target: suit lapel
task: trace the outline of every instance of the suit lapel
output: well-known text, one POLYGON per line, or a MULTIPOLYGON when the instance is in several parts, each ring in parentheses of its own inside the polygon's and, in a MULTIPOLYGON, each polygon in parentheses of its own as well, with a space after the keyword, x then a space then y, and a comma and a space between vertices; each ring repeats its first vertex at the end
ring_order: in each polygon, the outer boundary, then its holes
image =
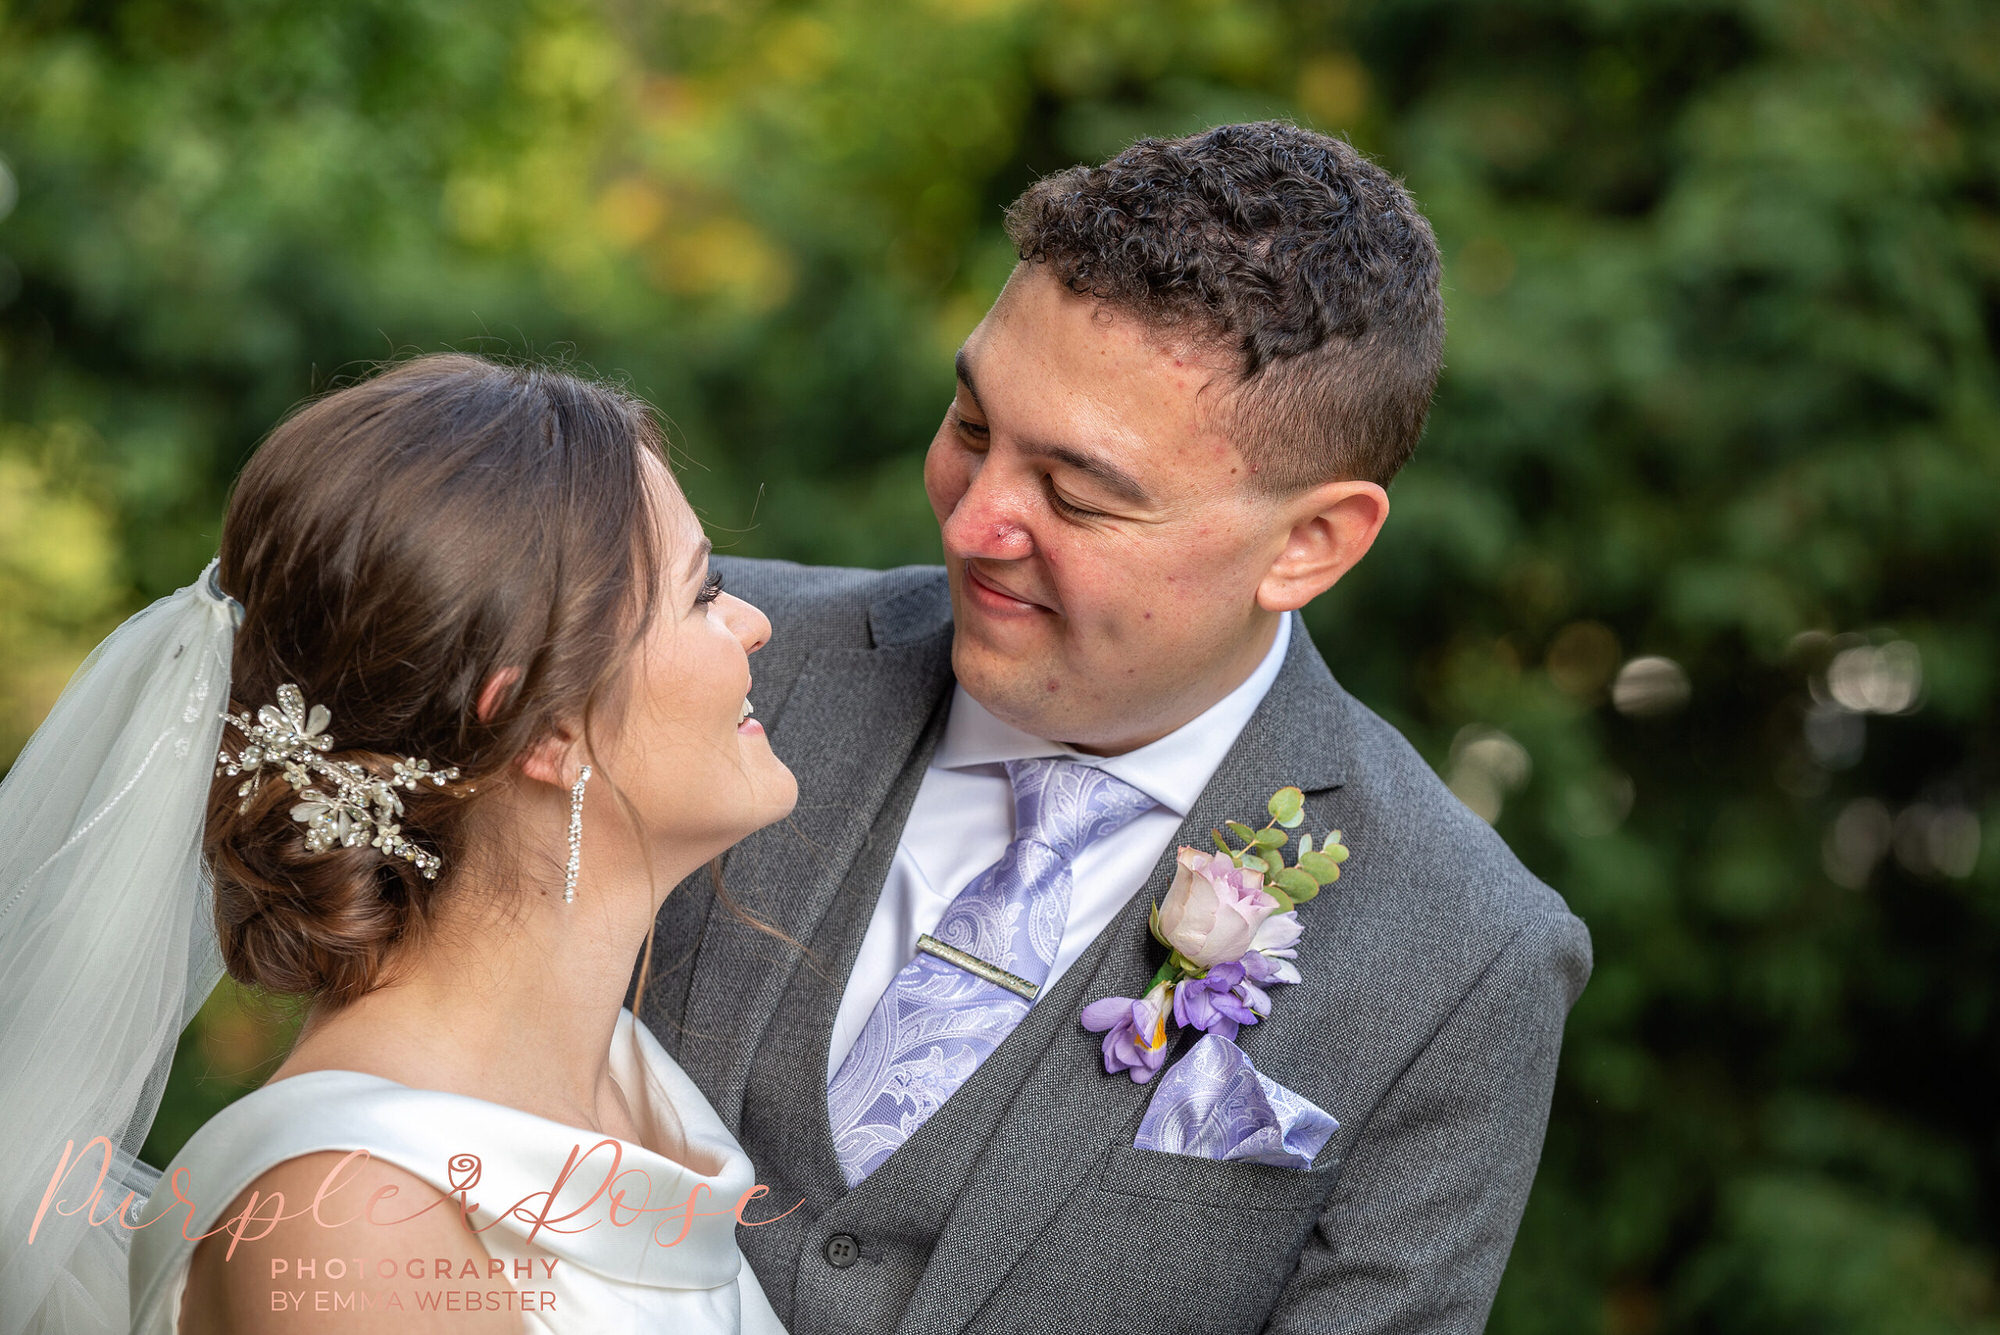
MULTIPOLYGON (((1351 729, 1346 726, 1346 697, 1297 620, 1280 675, 1182 824, 1173 847, 1165 849, 1148 880, 988 1063, 1005 1062, 1001 1075, 1019 1086, 1007 1110, 987 1151, 949 1218, 897 1335, 953 1335, 965 1329, 1022 1255, 1087 1179, 1110 1144, 1131 1143, 1154 1083, 1142 1085, 1103 1070, 1100 1035, 1084 1030, 1078 1018, 1083 1005, 1106 996, 1139 997, 1157 967, 1160 950, 1147 933, 1148 912, 1172 884, 1177 846, 1210 847, 1209 832, 1231 818, 1262 825, 1265 800, 1288 782, 1314 795, 1339 786, 1350 772, 1351 729)), ((1171 1063, 1191 1044, 1191 1031, 1180 1031, 1168 1056, 1171 1063)), ((952 1115, 949 1100, 932 1120, 952 1115)))
MULTIPOLYGON (((821 918, 832 908, 891 788, 951 681, 949 601, 940 583, 888 600, 870 611, 875 649, 816 651, 805 662, 772 730, 771 743, 799 780, 799 802, 791 817, 751 836, 730 853, 724 868, 731 893, 750 910, 801 942, 809 940, 821 918)), ((709 910, 690 990, 682 1064, 709 1074, 703 1088, 732 1130, 738 1127, 750 1061, 801 958, 796 949, 736 919, 717 902, 709 910)), ((867 912, 870 906, 849 903, 842 911, 867 912)))

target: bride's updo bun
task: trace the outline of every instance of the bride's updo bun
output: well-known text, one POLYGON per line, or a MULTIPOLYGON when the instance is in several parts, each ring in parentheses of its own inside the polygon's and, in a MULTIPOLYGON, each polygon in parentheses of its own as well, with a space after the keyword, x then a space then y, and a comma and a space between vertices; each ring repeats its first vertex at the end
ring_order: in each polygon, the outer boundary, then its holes
MULTIPOLYGON (((588 718, 615 681, 654 604, 655 537, 643 457, 663 455, 662 433, 646 404, 619 390, 555 370, 446 353, 408 361, 306 404, 272 431, 235 484, 220 545, 220 584, 245 607, 232 658, 231 711, 256 715, 287 682, 330 711, 328 760, 353 762, 384 780, 405 756, 461 771, 457 781, 399 792, 403 836, 443 862, 435 881, 410 860, 365 845, 309 851, 292 786, 268 770, 245 807, 237 777, 219 773, 211 793, 205 848, 214 879, 216 922, 226 966, 239 981, 342 1005, 382 983, 398 946, 422 935, 466 858, 466 831, 482 795, 507 780, 512 761, 564 719, 588 718), (508 668, 512 677, 479 717, 481 688, 508 668)), ((244 739, 229 727, 224 745, 234 753, 244 739)))

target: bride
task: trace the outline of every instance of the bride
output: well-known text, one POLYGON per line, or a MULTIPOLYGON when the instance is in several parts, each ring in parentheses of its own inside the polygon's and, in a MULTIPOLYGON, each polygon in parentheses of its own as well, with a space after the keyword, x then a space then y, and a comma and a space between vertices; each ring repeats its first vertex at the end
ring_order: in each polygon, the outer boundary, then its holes
POLYGON ((122 626, 88 661, 0 789, 0 1118, 15 1143, 0 1151, 0 1332, 118 1330, 145 1332, 781 1331, 734 1232, 783 1213, 696 1087, 622 1004, 665 892, 744 835, 790 812, 797 788, 749 714, 750 658, 771 633, 761 612, 720 590, 697 519, 671 477, 653 416, 631 396, 557 372, 444 354, 410 361, 311 403, 274 429, 238 480, 210 571, 122 626), (159 1179, 132 1158, 150 1125, 176 1034, 216 981, 216 955, 238 981, 310 999, 302 1035, 268 1082, 203 1126, 159 1179))

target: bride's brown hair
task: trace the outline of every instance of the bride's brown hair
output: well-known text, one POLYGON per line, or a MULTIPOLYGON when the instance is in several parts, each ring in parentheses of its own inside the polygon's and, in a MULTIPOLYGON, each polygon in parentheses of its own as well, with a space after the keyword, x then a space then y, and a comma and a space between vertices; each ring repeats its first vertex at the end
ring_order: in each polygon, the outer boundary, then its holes
POLYGON ((268 775, 241 812, 236 779, 220 774, 211 791, 204 847, 214 878, 215 919, 226 967, 240 981, 341 1006, 380 985, 398 948, 421 939, 466 857, 466 832, 481 789, 507 780, 513 761, 567 720, 588 719, 607 698, 657 605, 657 541, 647 499, 645 455, 664 461, 664 436, 649 406, 624 391, 551 368, 445 353, 408 360, 302 406, 270 432, 234 486, 220 545, 220 584, 245 607, 232 658, 231 711, 256 713, 288 681, 331 713, 332 758, 353 761, 386 778, 404 755, 461 770, 458 782, 404 793, 403 835, 443 859, 443 876, 432 882, 410 862, 366 846, 307 852, 291 784, 268 775), (504 684, 481 712, 481 690, 501 673, 504 684))

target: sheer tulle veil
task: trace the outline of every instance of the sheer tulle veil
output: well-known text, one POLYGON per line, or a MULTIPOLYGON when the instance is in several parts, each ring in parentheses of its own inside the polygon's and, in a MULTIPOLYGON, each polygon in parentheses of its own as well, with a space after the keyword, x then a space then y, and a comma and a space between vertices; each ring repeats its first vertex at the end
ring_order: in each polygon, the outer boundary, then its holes
POLYGON ((178 1036, 221 976, 201 849, 204 819, 228 698, 232 647, 241 609, 219 589, 213 561, 196 581, 129 618, 91 653, 0 785, 0 1335, 88 1335, 129 1329, 126 1265, 130 1238, 117 1213, 128 1194, 143 1203, 159 1174, 136 1159, 157 1110, 178 1036), (66 1157, 72 1171, 51 1191, 51 1180, 66 1157))

